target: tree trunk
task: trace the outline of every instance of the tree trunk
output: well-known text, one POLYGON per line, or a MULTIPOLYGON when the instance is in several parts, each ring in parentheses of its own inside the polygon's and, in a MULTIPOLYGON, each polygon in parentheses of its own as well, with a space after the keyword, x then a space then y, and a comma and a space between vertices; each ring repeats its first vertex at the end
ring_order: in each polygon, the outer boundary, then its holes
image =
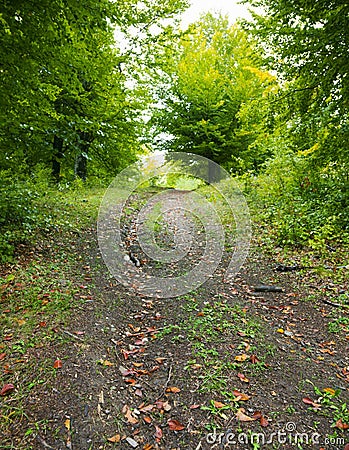
POLYGON ((63 158, 64 154, 63 153, 63 139, 56 135, 54 136, 53 147, 52 169, 52 175, 58 184, 59 180, 60 182, 61 172, 61 162, 63 158))

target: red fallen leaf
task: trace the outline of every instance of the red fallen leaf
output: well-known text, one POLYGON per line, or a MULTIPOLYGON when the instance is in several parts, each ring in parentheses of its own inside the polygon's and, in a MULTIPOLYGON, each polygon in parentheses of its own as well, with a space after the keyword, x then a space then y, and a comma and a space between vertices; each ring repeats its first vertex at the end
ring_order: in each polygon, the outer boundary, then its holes
POLYGON ((12 335, 8 335, 4 337, 4 341, 8 341, 12 340, 13 336, 12 335))
POLYGON ((180 431, 184 429, 186 427, 180 423, 180 422, 175 419, 171 419, 167 421, 169 422, 168 423, 170 430, 175 431, 180 431))
POLYGON ((260 419, 260 425, 263 427, 267 427, 269 424, 268 420, 262 416, 260 419))
POLYGON ((147 416, 146 415, 143 419, 146 423, 150 424, 152 421, 151 417, 147 416))
POLYGON ((238 373, 237 376, 240 380, 246 383, 249 383, 249 381, 245 376, 244 374, 240 373, 238 373))
POLYGON ((250 396, 246 394, 240 392, 236 390, 234 390, 233 393, 236 397, 234 400, 235 401, 246 401, 250 399, 250 396))
POLYGON ((13 384, 5 384, 2 388, 0 392, 0 395, 3 396, 12 392, 15 388, 13 384))
POLYGON ((199 312, 197 315, 197 316, 202 317, 206 314, 203 312, 199 312))
POLYGON ((254 364, 258 363, 260 361, 256 355, 251 355, 250 358, 251 363, 254 364))
POLYGON ((0 356, 0 360, 3 360, 5 358, 6 354, 7 353, 1 353, 0 356))
POLYGON ((214 406, 219 409, 224 407, 227 406, 222 403, 218 401, 214 401, 214 406))
POLYGON ((53 366, 55 369, 62 368, 62 361, 60 360, 56 360, 53 365, 53 366))
POLYGON ((157 442, 159 442, 163 435, 162 429, 159 426, 155 425, 155 430, 156 430, 154 435, 156 439, 157 442))
POLYGON ((261 412, 259 411, 255 411, 252 416, 253 419, 256 420, 261 419, 263 417, 261 412))
POLYGON ((336 427, 342 430, 346 430, 349 429, 349 424, 345 423, 343 423, 342 419, 340 419, 336 422, 335 427, 336 427))
POLYGON ((191 409, 197 409, 202 405, 198 404, 193 404, 195 405, 191 405, 190 408, 191 409))
POLYGON ((128 385, 129 384, 133 385, 137 383, 137 382, 136 380, 132 378, 127 378, 129 379, 125 379, 125 381, 128 385))
POLYGON ((316 403, 311 399, 308 397, 306 397, 301 400, 306 404, 313 406, 315 408, 320 408, 321 406, 320 404, 316 403))

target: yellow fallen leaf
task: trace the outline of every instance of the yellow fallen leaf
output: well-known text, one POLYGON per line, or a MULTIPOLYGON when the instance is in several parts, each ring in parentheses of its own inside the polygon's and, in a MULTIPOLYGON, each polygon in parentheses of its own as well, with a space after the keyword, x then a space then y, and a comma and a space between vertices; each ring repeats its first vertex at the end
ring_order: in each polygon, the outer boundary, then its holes
POLYGON ((239 355, 235 356, 235 361, 242 362, 246 361, 248 359, 248 355, 244 354, 239 355))
POLYGON ((332 395, 333 396, 334 396, 336 392, 335 391, 334 389, 330 388, 324 388, 323 391, 332 395))
POLYGON ((66 419, 64 423, 65 426, 68 431, 70 431, 71 423, 70 424, 70 419, 66 419))
POLYGON ((255 419, 250 417, 245 414, 245 409, 243 408, 239 408, 236 414, 236 417, 238 420, 243 422, 254 421, 255 419))
POLYGON ((276 331, 279 333, 284 333, 284 330, 281 328, 280 328, 276 331))
POLYGON ((107 439, 108 441, 113 443, 117 443, 121 440, 121 436, 118 434, 116 434, 116 435, 112 437, 107 439))

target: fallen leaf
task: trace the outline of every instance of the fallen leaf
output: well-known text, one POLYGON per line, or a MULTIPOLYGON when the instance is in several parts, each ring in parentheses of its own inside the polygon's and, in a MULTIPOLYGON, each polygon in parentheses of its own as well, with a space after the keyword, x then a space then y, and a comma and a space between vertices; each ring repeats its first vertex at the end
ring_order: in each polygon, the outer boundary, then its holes
POLYGON ((117 443, 121 440, 121 436, 118 434, 117 434, 112 437, 107 439, 108 441, 113 443, 117 443))
POLYGON ((68 431, 70 431, 71 425, 70 419, 66 419, 64 423, 65 426, 68 431))
POLYGON ((149 444, 146 444, 143 448, 143 450, 149 450, 153 449, 153 445, 149 444))
POLYGON ((6 357, 6 353, 1 353, 0 356, 0 360, 2 360, 6 357))
POLYGON ((0 395, 3 396, 8 394, 12 392, 15 388, 13 384, 5 384, 2 388, 0 392, 0 395))
POLYGON ((285 331, 281 328, 280 328, 276 331, 279 333, 283 334, 284 332, 285 331))
POLYGON ((197 409, 202 405, 198 404, 193 404, 195 405, 191 405, 190 408, 191 409, 197 409))
POLYGON ((259 361, 258 357, 255 355, 251 355, 250 358, 251 363, 254 364, 258 363, 259 361))
POLYGON ((234 400, 235 401, 246 401, 250 399, 250 396, 246 394, 240 392, 236 390, 234 390, 233 393, 236 397, 234 400))
POLYGON ((349 450, 349 444, 346 444, 343 450, 349 450))
POLYGON ((17 322, 19 326, 22 326, 27 322, 23 319, 17 319, 17 322))
POLYGON ((107 360, 102 360, 100 361, 102 365, 107 366, 109 367, 114 365, 115 364, 107 360))
POLYGON ((127 405, 125 405, 122 411, 129 423, 133 424, 137 424, 138 423, 138 419, 135 418, 132 414, 130 407, 127 405))
POLYGON ((181 391, 178 387, 172 386, 173 387, 168 387, 166 390, 166 392, 177 393, 181 391))
POLYGON ((48 324, 44 321, 40 321, 42 322, 39 322, 39 326, 42 327, 46 327, 47 325, 48 324))
POLYGON ((147 416, 146 415, 143 419, 146 423, 150 424, 152 421, 151 417, 147 416))
POLYGON ((53 365, 53 366, 55 369, 62 368, 62 361, 60 360, 56 360, 53 365))
POLYGON ((144 364, 145 363, 140 363, 134 362, 132 363, 135 367, 139 368, 143 366, 144 364))
POLYGON ((238 373, 237 376, 240 380, 246 383, 249 383, 249 379, 245 377, 245 375, 241 373, 238 373))
POLYGON ((263 427, 267 427, 269 424, 268 420, 262 416, 260 419, 260 425, 263 427))
MULTIPOLYGON (((150 404, 150 405, 139 407, 138 410, 144 413, 149 412, 151 412, 155 407, 155 405, 154 404, 150 404)), ((143 404, 144 406, 144 403, 143 404)))
POLYGON ((159 426, 155 425, 155 433, 154 435, 157 441, 160 442, 158 441, 162 438, 163 434, 162 430, 159 426))
POLYGON ((334 389, 330 388, 324 388, 323 391, 330 394, 330 395, 334 396, 336 393, 336 391, 334 389))
POLYGON ((256 420, 261 419, 263 417, 261 412, 259 411, 255 411, 252 416, 253 419, 256 420))
POLYGON ((213 402, 215 407, 219 409, 222 408, 224 408, 226 405, 218 401, 215 401, 213 402))
POLYGON ((163 357, 157 357, 159 358, 155 358, 155 362, 156 361, 160 364, 161 364, 167 359, 163 357))
POLYGON ((170 430, 175 431, 180 431, 184 429, 185 427, 185 426, 181 424, 178 420, 174 419, 170 419, 169 421, 168 419, 168 423, 170 430))
POLYGON ((246 361, 248 359, 248 355, 246 354, 243 354, 235 356, 235 361, 242 362, 246 361))
POLYGON ((308 397, 303 398, 302 400, 305 404, 313 406, 313 407, 318 409, 322 406, 321 405, 315 402, 311 399, 308 397))
POLYGON ((135 390, 135 395, 138 395, 136 396, 142 397, 143 395, 142 390, 138 388, 135 390))
POLYGON ((342 430, 346 430, 349 429, 349 424, 345 423, 343 423, 342 419, 340 419, 336 422, 335 427, 336 427, 342 430))
POLYGON ((240 421, 245 422, 252 421, 257 420, 253 418, 246 415, 245 413, 245 409, 241 408, 240 407, 236 413, 236 418, 240 421))

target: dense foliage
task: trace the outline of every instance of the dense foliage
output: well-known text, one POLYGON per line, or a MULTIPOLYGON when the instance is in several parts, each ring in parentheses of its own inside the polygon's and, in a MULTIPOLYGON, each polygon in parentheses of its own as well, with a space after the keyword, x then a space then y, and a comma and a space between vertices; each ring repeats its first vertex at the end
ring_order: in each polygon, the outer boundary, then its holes
POLYGON ((246 25, 259 41, 260 49, 267 50, 265 66, 277 71, 282 88, 267 106, 268 118, 264 126, 265 140, 259 142, 260 148, 267 147, 273 154, 255 185, 267 208, 266 213, 268 222, 274 224, 280 242, 291 244, 309 244, 314 247, 325 245, 332 239, 347 239, 349 229, 348 211, 349 191, 349 165, 348 140, 349 136, 348 111, 349 82, 348 78, 349 60, 348 32, 349 20, 349 7, 347 2, 327 0, 311 3, 297 0, 289 1, 280 0, 251 2, 253 6, 263 7, 263 15, 254 14, 254 22, 246 25))
POLYGON ((208 157, 243 178, 262 218, 270 225, 280 244, 324 246, 334 239, 346 239, 348 235, 349 166, 348 135, 349 5, 343 0, 323 0, 313 3, 296 0, 251 0, 250 5, 257 8, 251 22, 230 24, 227 18, 208 13, 183 32, 175 19, 186 6, 186 0, 152 0, 92 1, 44 0, 36 1, 4 0, 0 8, 0 37, 1 51, 0 74, 0 225, 3 259, 13 251, 14 244, 31 235, 36 225, 45 226, 37 199, 54 185, 63 190, 77 178, 88 182, 110 178, 145 152, 155 149, 191 152, 208 157))

